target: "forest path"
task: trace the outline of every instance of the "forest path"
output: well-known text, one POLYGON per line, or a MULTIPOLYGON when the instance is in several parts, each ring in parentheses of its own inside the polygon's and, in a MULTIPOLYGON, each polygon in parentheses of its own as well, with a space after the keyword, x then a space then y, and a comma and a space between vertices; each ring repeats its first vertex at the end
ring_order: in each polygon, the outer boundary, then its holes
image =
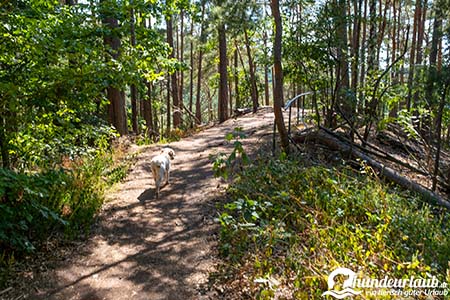
POLYGON ((172 163, 171 184, 162 188, 159 200, 154 199, 154 184, 149 165, 152 156, 159 152, 160 146, 147 146, 139 153, 135 167, 105 205, 93 230, 89 239, 70 257, 38 275, 39 280, 33 282, 34 295, 28 295, 29 299, 99 300, 104 299, 213 299, 210 293, 201 292, 208 280, 208 274, 215 269, 217 263, 216 252, 218 226, 213 220, 217 216, 215 207, 221 187, 220 181, 213 176, 210 154, 231 151, 231 145, 224 142, 224 135, 237 127, 242 127, 247 136, 243 144, 247 152, 252 153, 263 144, 261 138, 270 139, 273 122, 273 113, 271 109, 261 109, 255 114, 251 113, 205 130, 192 136, 170 144, 177 154, 172 163))

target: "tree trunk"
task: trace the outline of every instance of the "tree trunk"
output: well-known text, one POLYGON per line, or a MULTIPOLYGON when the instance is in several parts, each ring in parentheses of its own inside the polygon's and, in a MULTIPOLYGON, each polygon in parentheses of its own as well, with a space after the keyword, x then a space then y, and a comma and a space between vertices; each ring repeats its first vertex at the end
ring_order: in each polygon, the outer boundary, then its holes
POLYGON ((443 112, 446 102, 446 96, 448 88, 449 87, 444 85, 440 101, 436 123, 436 152, 434 166, 434 170, 432 182, 432 191, 435 191, 437 186, 437 177, 439 173, 440 156, 441 152, 441 144, 442 136, 441 138, 443 112))
MULTIPOLYGON (((107 88, 107 95, 109 102, 108 110, 109 112, 109 121, 116 129, 120 135, 124 135, 128 133, 125 103, 125 99, 121 91, 112 85, 107 88)), ((118 20, 114 18, 108 10, 109 9, 102 9, 101 12, 103 25, 109 29, 105 32, 110 32, 104 36, 104 42, 108 47, 108 55, 114 59, 119 59, 120 55, 121 42, 119 37, 113 33, 119 28, 118 20)), ((99 3, 104 4, 105 0, 104 0, 99 3)))
POLYGON ((202 71, 202 67, 203 51, 199 49, 198 66, 198 70, 197 87, 196 94, 197 92, 196 99, 196 107, 195 114, 198 121, 199 126, 202 122, 201 100, 201 89, 202 71))
POLYGON ((235 48, 234 55, 234 74, 235 92, 235 108, 237 109, 241 107, 239 89, 239 81, 238 62, 238 50, 239 49, 235 48))
MULTIPOLYGON (((359 54, 360 60, 359 59, 361 68, 360 72, 359 85, 360 87, 364 87, 365 83, 366 67, 366 50, 364 47, 360 47, 360 56, 359 54)), ((363 111, 365 106, 364 95, 363 89, 361 88, 359 92, 359 96, 358 97, 360 101, 359 101, 358 105, 359 105, 358 109, 359 111, 363 111)), ((367 22, 362 22, 362 30, 361 45, 365 45, 366 43, 367 29, 367 22)), ((363 0, 364 6, 364 10, 363 19, 367 21, 367 8, 368 0, 363 0)))
POLYGON ((171 130, 171 93, 170 89, 171 85, 171 78, 169 75, 167 79, 166 92, 167 92, 166 97, 166 135, 170 135, 169 134, 171 130))
POLYGON ((439 7, 435 6, 435 15, 434 19, 431 46, 429 58, 429 65, 427 82, 425 88, 425 98, 428 103, 432 102, 433 93, 436 81, 436 76, 438 69, 436 64, 438 55, 438 46, 442 37, 442 14, 439 7))
MULTIPOLYGON (((400 30, 397 26, 397 9, 398 11, 397 5, 397 1, 399 0, 393 0, 393 5, 392 3, 393 8, 392 10, 393 14, 392 21, 391 42, 392 46, 391 53, 392 61, 395 61, 396 57, 397 47, 397 30, 400 30)), ((397 81, 397 71, 394 69, 391 73, 391 79, 395 84, 397 81)))
POLYGON ((0 122, 0 150, 1 154, 2 168, 9 169, 10 169, 9 145, 9 142, 8 144, 9 138, 7 138, 8 133, 7 130, 8 125, 7 122, 7 118, 5 118, 5 115, 3 107, 1 107, 0 122))
POLYGON ((219 87, 218 112, 219 123, 222 123, 228 119, 228 85, 227 64, 228 66, 227 59, 227 52, 226 35, 225 26, 222 22, 218 27, 219 49, 219 74, 220 78, 219 87))
POLYGON ((368 50, 368 54, 367 73, 370 74, 374 70, 378 70, 377 51, 377 25, 376 0, 369 0, 369 29, 368 50))
MULTIPOLYGON (((421 7, 421 11, 419 12, 420 18, 419 22, 418 23, 416 53, 416 59, 415 63, 416 65, 420 65, 422 64, 423 54, 423 45, 425 29, 425 25, 427 9, 427 1, 425 0, 420 0, 418 1, 423 1, 423 5, 421 7)), ((413 97, 412 106, 417 109, 419 102, 419 92, 417 89, 414 93, 413 97)))
POLYGON ((408 81, 408 93, 406 103, 406 107, 409 112, 411 109, 411 104, 413 88, 413 83, 415 71, 415 65, 417 38, 417 33, 418 25, 421 14, 420 15, 420 10, 421 0, 417 0, 415 9, 414 18, 412 38, 412 40, 410 52, 409 64, 408 81))
POLYGON ((274 62, 274 69, 275 85, 273 93, 274 97, 274 107, 275 121, 279 134, 280 132, 281 144, 282 148, 285 153, 289 153, 289 141, 287 131, 285 125, 283 115, 281 109, 283 101, 283 81, 282 58, 282 22, 280 14, 279 5, 279 0, 271 0, 271 6, 272 14, 274 19, 275 27, 275 35, 273 48, 274 62))
MULTIPOLYGON (((183 65, 184 61, 184 12, 185 11, 181 10, 180 17, 181 20, 180 25, 180 35, 179 60, 183 65)), ((184 93, 183 88, 184 90, 184 71, 182 70, 180 71, 179 86, 179 95, 178 100, 179 98, 180 121, 181 123, 181 116, 184 103, 183 101, 184 93)))
POLYGON ((359 60, 360 44, 361 22, 361 9, 363 1, 361 0, 353 0, 355 18, 352 39, 351 56, 353 57, 351 65, 351 90, 356 94, 357 89, 358 85, 358 76, 359 60))
POLYGON ((379 2, 379 9, 380 21, 379 30, 377 36, 377 48, 376 61, 379 62, 380 60, 380 54, 382 47, 383 38, 385 37, 385 33, 387 22, 387 12, 388 10, 391 6, 390 0, 383 1, 381 0, 379 2), (384 10, 382 10, 382 5, 384 1, 384 10))
POLYGON ((258 94, 256 78, 254 64, 252 57, 251 52, 250 42, 248 36, 248 32, 246 28, 244 28, 244 32, 245 42, 247 52, 249 68, 250 79, 251 89, 252 102, 253 110, 254 114, 256 112, 259 106, 258 99, 258 94))
POLYGON ((147 133, 146 133, 149 138, 153 137, 156 131, 154 128, 153 119, 152 98, 152 85, 149 81, 147 84, 147 98, 144 102, 143 100, 144 106, 144 112, 143 116, 145 120, 147 129, 147 133))
POLYGON ((337 5, 337 11, 338 13, 336 25, 337 37, 339 46, 337 48, 338 69, 337 84, 337 95, 339 102, 335 104, 340 106, 344 115, 346 119, 351 120, 354 115, 354 110, 351 99, 348 97, 349 81, 348 45, 347 31, 347 27, 346 14, 347 16, 345 0, 338 0, 337 5))
MULTIPOLYGON (((397 22, 397 15, 398 11, 397 4, 397 0, 393 0, 392 7, 392 15, 393 13, 392 20, 392 26, 390 32, 391 47, 392 47, 390 52, 392 61, 395 61, 397 56, 397 29, 398 31, 397 22)), ((398 115, 399 108, 399 104, 400 103, 396 102, 389 112, 389 117, 396 118, 398 115)), ((398 80, 397 72, 398 73, 396 66, 394 68, 390 74, 390 80, 392 84, 397 84, 398 80)))
POLYGON ((198 124, 199 125, 200 125, 202 121, 201 100, 201 92, 202 70, 203 49, 202 49, 205 38, 205 22, 204 18, 205 10, 205 3, 203 0, 202 7, 201 19, 200 40, 200 44, 198 58, 198 68, 197 87, 196 104, 196 108, 195 113, 198 124))
MULTIPOLYGON (((171 91, 173 102, 173 128, 179 128, 181 121, 181 112, 179 106, 180 106, 179 99, 178 86, 177 71, 174 71, 171 75, 171 91)), ((171 50, 170 54, 170 58, 175 58, 175 53, 173 35, 173 17, 171 16, 166 18, 167 32, 167 42, 171 50)), ((170 107, 170 100, 168 104, 170 107)), ((169 120, 167 124, 170 124, 169 120)), ((167 109, 169 110, 169 106, 167 109)))
MULTIPOLYGON (((194 73, 194 64, 193 37, 194 19, 191 15, 191 30, 190 37, 191 35, 190 46, 190 69, 189 73, 190 75, 189 82, 190 80, 189 89, 189 109, 192 113, 193 109, 193 95, 194 91, 193 89, 194 81, 193 83, 194 73)), ((193 123, 191 121, 190 127, 193 127, 193 123)))
MULTIPOLYGON (((139 134, 138 117, 138 92, 135 84, 132 84, 130 87, 132 114, 132 125, 133 131, 135 134, 139 134)), ((130 1, 131 8, 130 9, 130 38, 131 48, 135 48, 136 44, 135 25, 135 13, 132 1, 130 1)))
MULTIPOLYGON (((269 100, 269 88, 268 71, 269 73, 267 62, 265 62, 264 65, 264 85, 265 101, 265 105, 268 106, 270 105, 269 100)), ((266 61, 267 59, 268 54, 267 41, 267 32, 265 29, 263 35, 264 53, 264 57, 266 61)))
POLYGON ((229 103, 229 116, 232 116, 233 114, 233 90, 232 86, 233 84, 231 80, 229 80, 228 83, 228 87, 229 103))

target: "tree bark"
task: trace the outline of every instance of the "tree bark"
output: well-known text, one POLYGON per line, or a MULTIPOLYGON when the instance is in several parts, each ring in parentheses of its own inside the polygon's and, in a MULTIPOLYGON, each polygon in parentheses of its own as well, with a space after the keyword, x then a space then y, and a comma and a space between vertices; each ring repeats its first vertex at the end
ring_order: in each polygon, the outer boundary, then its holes
POLYGON ((219 49, 219 74, 220 78, 219 87, 218 114, 219 122, 222 123, 228 119, 228 85, 227 64, 228 66, 227 59, 227 52, 226 35, 225 26, 222 22, 218 27, 219 49))
MULTIPOLYGON (((365 85, 366 65, 366 51, 364 47, 360 47, 360 56, 359 54, 360 60, 361 69, 360 71, 359 86, 362 87, 365 85)), ((366 44, 367 30, 367 22, 362 22, 362 30, 361 45, 365 45, 366 44)), ((359 93, 359 97, 360 101, 358 104, 358 110, 363 112, 365 105, 364 97, 363 93, 363 89, 360 89, 359 93)), ((363 20, 367 20, 367 10, 368 0, 363 0, 364 6, 363 20)))
POLYGON ((282 148, 285 153, 289 153, 289 141, 287 131, 285 125, 283 115, 281 109, 283 101, 283 81, 282 58, 282 22, 280 14, 279 5, 279 0, 271 0, 271 6, 272 14, 274 19, 275 27, 275 35, 273 48, 274 62, 274 69, 275 85, 273 93, 274 97, 274 107, 275 121, 279 134, 280 132, 281 144, 282 148))
POLYGON ((256 78, 254 64, 251 52, 250 42, 248 36, 248 32, 247 28, 244 28, 244 35, 247 54, 248 58, 249 70, 250 77, 251 89, 252 102, 253 112, 256 112, 259 106, 258 99, 258 94, 256 78))
MULTIPOLYGON (((189 89, 189 111, 193 112, 193 97, 194 89, 193 91, 194 81, 194 58, 193 43, 194 23, 194 19, 191 15, 191 28, 190 53, 190 75, 189 82, 190 80, 189 89)), ((189 127, 193 127, 193 123, 191 123, 189 127)))
POLYGON ((167 94, 166 95, 166 135, 169 135, 171 128, 171 93, 170 89, 171 85, 171 78, 169 75, 167 79, 166 90, 167 94))
MULTIPOLYGON (((124 94, 118 89, 111 85, 107 87, 107 97, 109 101, 108 111, 109 113, 109 121, 116 129, 120 135, 124 135, 128 133, 127 120, 124 94)), ((114 18, 108 10, 109 9, 103 9, 101 10, 103 25, 108 28, 109 34, 105 34, 104 38, 104 42, 107 46, 109 50, 108 51, 109 56, 116 60, 119 59, 120 55, 121 42, 119 37, 113 33, 119 28, 118 20, 114 18)), ((104 4, 105 0, 101 0, 100 5, 104 4)))
MULTIPOLYGON (((132 125, 133 131, 135 134, 139 134, 138 117, 138 93, 137 88, 135 84, 131 84, 130 88, 132 113, 132 125)), ((131 2, 130 0, 131 9, 130 7, 130 38, 131 48, 135 48, 136 44, 135 23, 135 13, 132 0, 131 2)))
MULTIPOLYGON (((181 121, 181 112, 179 106, 180 106, 179 99, 178 86, 177 71, 173 71, 171 75, 171 91, 173 102, 173 128, 179 128, 181 121)), ((175 54, 173 34, 173 18, 174 17, 170 16, 166 18, 167 32, 167 42, 171 50, 169 57, 173 59, 175 58, 175 54)), ((167 124, 170 124, 169 120, 167 124)), ((169 106, 167 109, 169 110, 169 106)))
POLYGON ((415 72, 415 65, 417 38, 417 32, 418 24, 420 17, 420 10, 421 0, 417 0, 415 9, 413 27, 412 40, 410 52, 409 63, 408 81, 407 83, 408 91, 406 103, 406 107, 409 112, 411 109, 411 104, 413 88, 413 83, 415 72))
POLYGON ((352 120, 354 115, 354 109, 351 100, 348 95, 349 83, 349 74, 348 51, 347 22, 346 17, 347 19, 346 5, 345 0, 339 0, 336 2, 338 15, 336 19, 337 35, 338 42, 337 53, 338 64, 337 81, 337 96, 339 100, 336 104, 340 106, 342 112, 348 120, 352 120))
POLYGON ((200 44, 198 58, 198 69, 197 84, 197 88, 196 93, 197 91, 196 100, 196 108, 195 113, 198 124, 199 125, 200 125, 202 121, 201 100, 201 91, 202 71, 203 49, 202 49, 205 38, 205 22, 204 18, 205 12, 205 3, 203 0, 202 5, 201 21, 200 38, 200 44))
POLYGON ((442 122, 443 112, 446 102, 446 96, 448 88, 448 86, 444 86, 443 89, 440 101, 436 123, 436 152, 434 166, 434 170, 432 182, 432 191, 435 191, 437 186, 437 177, 439 173, 439 169, 441 150, 441 144, 442 139, 441 135, 442 127, 442 122))
POLYGON ((8 134, 7 129, 7 118, 4 117, 4 109, 1 110, 2 114, 0 114, 0 150, 1 154, 2 168, 9 169, 11 169, 10 168, 9 145, 7 135, 8 134))
POLYGON ((152 96, 152 84, 149 82, 147 82, 147 99, 143 102, 144 108, 144 112, 143 116, 146 123, 147 131, 146 135, 147 134, 149 138, 153 137, 156 130, 152 127, 154 127, 153 121, 152 96))
MULTIPOLYGON (((265 101, 265 105, 268 106, 270 105, 269 95, 269 91, 268 68, 267 62, 265 62, 264 65, 264 87, 265 101)), ((267 46, 267 32, 268 31, 264 30, 263 36, 264 42, 263 40, 264 48, 264 56, 266 60, 267 58, 268 53, 267 46)))
POLYGON ((354 27, 352 36, 352 40, 351 55, 353 58, 351 65, 351 90, 356 94, 357 89, 358 85, 358 79, 359 59, 360 45, 361 23, 361 9, 363 1, 361 0, 353 0, 355 20, 354 21, 354 27))
POLYGON ((380 62, 380 54, 382 47, 383 38, 385 37, 385 33, 387 22, 387 12, 388 10, 391 6, 390 0, 383 1, 381 0, 379 2, 379 10, 380 20, 379 31, 377 37, 377 48, 376 61, 380 62), (382 5, 384 1, 384 10, 382 10, 382 5))
POLYGON ((442 14, 441 9, 437 6, 435 6, 435 15, 434 19, 431 46, 429 58, 428 76, 425 88, 425 99, 428 103, 432 103, 433 93, 435 89, 435 85, 437 76, 437 73, 439 69, 437 65, 438 49, 440 41, 442 38, 442 14))
MULTIPOLYGON (((181 20, 180 25, 180 35, 179 60, 183 65, 184 61, 184 12, 185 11, 181 10, 180 17, 181 20)), ((182 109, 184 105, 183 99, 184 95, 184 72, 185 71, 181 70, 179 75, 179 98, 178 96, 179 101, 180 119, 180 123, 181 121, 181 117, 182 109)))
POLYGON ((238 48, 235 48, 234 55, 234 75, 235 93, 235 108, 237 109, 241 107, 239 89, 239 81, 238 62, 238 48))
MULTIPOLYGON (((427 9, 427 1, 425 0, 417 0, 419 1, 423 1, 422 5, 421 6, 421 11, 419 12, 420 18, 418 22, 416 53, 415 65, 420 65, 422 64, 423 56, 423 45, 425 30, 425 25, 427 9)), ((417 108, 419 103, 419 92, 420 91, 416 90, 413 95, 412 107, 417 108)))

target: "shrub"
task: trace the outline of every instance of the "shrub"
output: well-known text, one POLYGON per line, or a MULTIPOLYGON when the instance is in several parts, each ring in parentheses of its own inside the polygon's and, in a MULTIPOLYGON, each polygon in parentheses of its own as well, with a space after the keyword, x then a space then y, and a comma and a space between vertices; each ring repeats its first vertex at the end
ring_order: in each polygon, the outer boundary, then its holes
POLYGON ((333 168, 307 166, 295 160, 282 159, 261 159, 241 172, 227 191, 232 201, 226 204, 220 218, 221 230, 220 251, 232 266, 235 275, 247 297, 264 299, 274 297, 276 290, 288 290, 291 298, 320 298, 322 293, 327 290, 326 275, 339 265, 360 271, 375 278, 387 275, 397 278, 414 275, 424 277, 430 273, 436 275, 443 283, 448 265, 448 254, 450 250, 450 230, 443 218, 435 214, 416 197, 385 186, 365 167, 360 174, 347 167, 333 168))

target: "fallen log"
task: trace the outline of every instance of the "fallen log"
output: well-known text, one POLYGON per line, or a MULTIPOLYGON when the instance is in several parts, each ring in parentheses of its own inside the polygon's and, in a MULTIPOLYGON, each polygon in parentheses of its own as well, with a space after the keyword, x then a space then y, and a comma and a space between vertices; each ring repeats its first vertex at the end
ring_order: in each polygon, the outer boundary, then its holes
POLYGON ((398 173, 394 170, 373 159, 355 147, 338 139, 338 138, 323 130, 317 130, 319 131, 310 132, 306 134, 302 134, 293 138, 294 142, 300 142, 313 141, 322 144, 335 151, 339 151, 346 155, 360 159, 366 162, 371 167, 378 172, 380 176, 404 188, 421 195, 424 200, 431 204, 436 205, 450 209, 450 202, 442 198, 442 197, 419 184, 406 178, 398 173))
MULTIPOLYGON (((420 169, 412 165, 395 158, 393 156, 374 145, 370 143, 366 142, 366 148, 362 146, 352 142, 348 139, 342 136, 335 133, 331 130, 325 127, 319 126, 320 129, 342 141, 349 144, 353 147, 355 147, 361 150, 367 154, 369 154, 385 160, 387 160, 403 167, 409 169, 409 170, 424 176, 431 177, 431 174, 420 169)), ((437 181, 441 187, 447 190, 450 190, 450 185, 438 178, 437 181)), ((444 178, 443 174, 440 174, 441 177, 444 178)))
POLYGON ((253 111, 252 110, 251 108, 238 108, 234 110, 234 117, 241 116, 249 113, 253 111))

